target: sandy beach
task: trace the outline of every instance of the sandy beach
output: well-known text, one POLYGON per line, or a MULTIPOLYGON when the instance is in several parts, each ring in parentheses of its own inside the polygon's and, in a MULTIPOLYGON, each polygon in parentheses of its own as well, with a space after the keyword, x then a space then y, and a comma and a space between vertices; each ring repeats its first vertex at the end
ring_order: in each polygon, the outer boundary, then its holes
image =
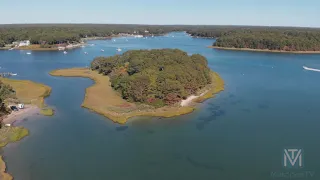
POLYGON ((188 99, 182 100, 180 105, 183 106, 187 106, 191 104, 189 103, 192 103, 194 99, 195 99, 202 96, 208 92, 209 91, 207 91, 203 93, 198 96, 192 95, 187 98, 188 99))
POLYGON ((25 118, 36 114, 40 112, 40 110, 37 106, 29 105, 25 105, 24 109, 19 109, 19 111, 11 111, 13 112, 5 117, 4 116, 3 122, 6 124, 13 124, 15 121, 24 119, 25 118))

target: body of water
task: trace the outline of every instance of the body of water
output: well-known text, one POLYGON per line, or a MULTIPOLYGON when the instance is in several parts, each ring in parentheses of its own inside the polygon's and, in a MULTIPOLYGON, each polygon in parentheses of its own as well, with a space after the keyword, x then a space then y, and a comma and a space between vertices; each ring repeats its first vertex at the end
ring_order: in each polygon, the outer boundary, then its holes
POLYGON ((68 51, 67 55, 62 52, 33 52, 29 55, 24 51, 0 51, 0 71, 18 73, 17 79, 28 79, 48 85, 52 87, 52 94, 46 100, 47 104, 55 108, 56 114, 52 117, 39 116, 26 119, 17 124, 30 129, 30 136, 17 143, 10 144, 1 151, 7 163, 8 171, 17 180, 165 180, 201 180, 252 180, 287 179, 272 177, 272 173, 292 172, 297 173, 310 171, 315 173, 315 179, 319 179, 320 169, 319 145, 320 109, 320 73, 303 70, 302 65, 320 69, 320 55, 275 54, 267 53, 227 51, 205 48, 213 43, 213 39, 192 38, 184 33, 173 33, 166 36, 143 38, 119 38, 113 40, 89 41, 95 45, 68 51), (58 68, 83 67, 88 65, 95 56, 110 56, 132 49, 153 49, 155 48, 178 48, 191 54, 198 53, 205 56, 211 69, 219 73, 225 82, 225 90, 212 99, 206 101, 192 114, 171 118, 134 118, 124 125, 119 125, 80 106, 84 98, 85 88, 93 84, 90 79, 76 78, 52 77, 47 73, 58 68), (286 170, 282 165, 284 148, 303 148, 304 168, 286 170), (117 52, 116 48, 121 48, 122 52, 117 52))

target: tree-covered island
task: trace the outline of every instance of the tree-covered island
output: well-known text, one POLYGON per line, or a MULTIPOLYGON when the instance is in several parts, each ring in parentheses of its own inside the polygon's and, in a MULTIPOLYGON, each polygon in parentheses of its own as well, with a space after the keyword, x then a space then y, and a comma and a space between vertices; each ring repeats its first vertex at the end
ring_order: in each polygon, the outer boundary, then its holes
POLYGON ((91 78, 95 81, 95 85, 87 88, 84 102, 82 106, 104 115, 118 123, 125 123, 128 118, 136 116, 157 116, 168 117, 175 116, 192 112, 194 109, 195 102, 200 102, 223 90, 224 85, 223 81, 218 74, 211 71, 208 67, 206 58, 198 54, 188 56, 187 53, 177 49, 156 49, 154 50, 136 50, 128 51, 121 55, 117 55, 110 57, 98 57, 93 60, 91 64, 91 69, 85 68, 64 69, 51 72, 50 74, 54 76, 85 77, 91 78))

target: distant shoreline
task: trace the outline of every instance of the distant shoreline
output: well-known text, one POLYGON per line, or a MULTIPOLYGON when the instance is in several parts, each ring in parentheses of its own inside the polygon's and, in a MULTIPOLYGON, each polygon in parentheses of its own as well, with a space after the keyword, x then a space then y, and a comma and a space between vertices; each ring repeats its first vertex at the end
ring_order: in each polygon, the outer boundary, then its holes
POLYGON ((276 50, 262 49, 258 49, 242 48, 236 48, 224 47, 212 46, 208 46, 208 48, 216 49, 221 50, 239 51, 243 51, 260 52, 277 53, 281 53, 296 54, 320 54, 320 51, 288 51, 276 50))
MULTIPOLYGON (((128 37, 132 35, 121 34, 117 34, 119 35, 114 35, 103 37, 95 37, 81 38, 81 41, 84 41, 84 43, 78 42, 80 43, 73 44, 72 43, 73 47, 67 48, 64 49, 67 50, 78 48, 84 45, 86 45, 86 41, 95 40, 109 40, 116 37, 128 37)), ((58 47, 48 48, 41 48, 40 45, 36 44, 32 44, 28 46, 17 47, 12 49, 13 50, 21 50, 38 51, 59 51, 59 49, 58 47)), ((7 50, 11 49, 11 47, 0 47, 0 50, 7 50)))

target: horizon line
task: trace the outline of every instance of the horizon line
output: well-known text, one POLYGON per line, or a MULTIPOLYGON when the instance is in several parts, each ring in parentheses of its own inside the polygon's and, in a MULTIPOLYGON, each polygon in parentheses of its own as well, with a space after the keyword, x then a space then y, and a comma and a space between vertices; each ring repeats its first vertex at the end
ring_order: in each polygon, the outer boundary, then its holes
POLYGON ((128 25, 147 26, 226 26, 245 27, 278 27, 297 28, 306 28, 319 29, 320 27, 308 26, 290 26, 282 25, 284 26, 276 25, 234 25, 228 24, 230 25, 212 24, 149 24, 131 23, 8 23, 4 24, 0 23, 0 26, 11 25, 128 25))

